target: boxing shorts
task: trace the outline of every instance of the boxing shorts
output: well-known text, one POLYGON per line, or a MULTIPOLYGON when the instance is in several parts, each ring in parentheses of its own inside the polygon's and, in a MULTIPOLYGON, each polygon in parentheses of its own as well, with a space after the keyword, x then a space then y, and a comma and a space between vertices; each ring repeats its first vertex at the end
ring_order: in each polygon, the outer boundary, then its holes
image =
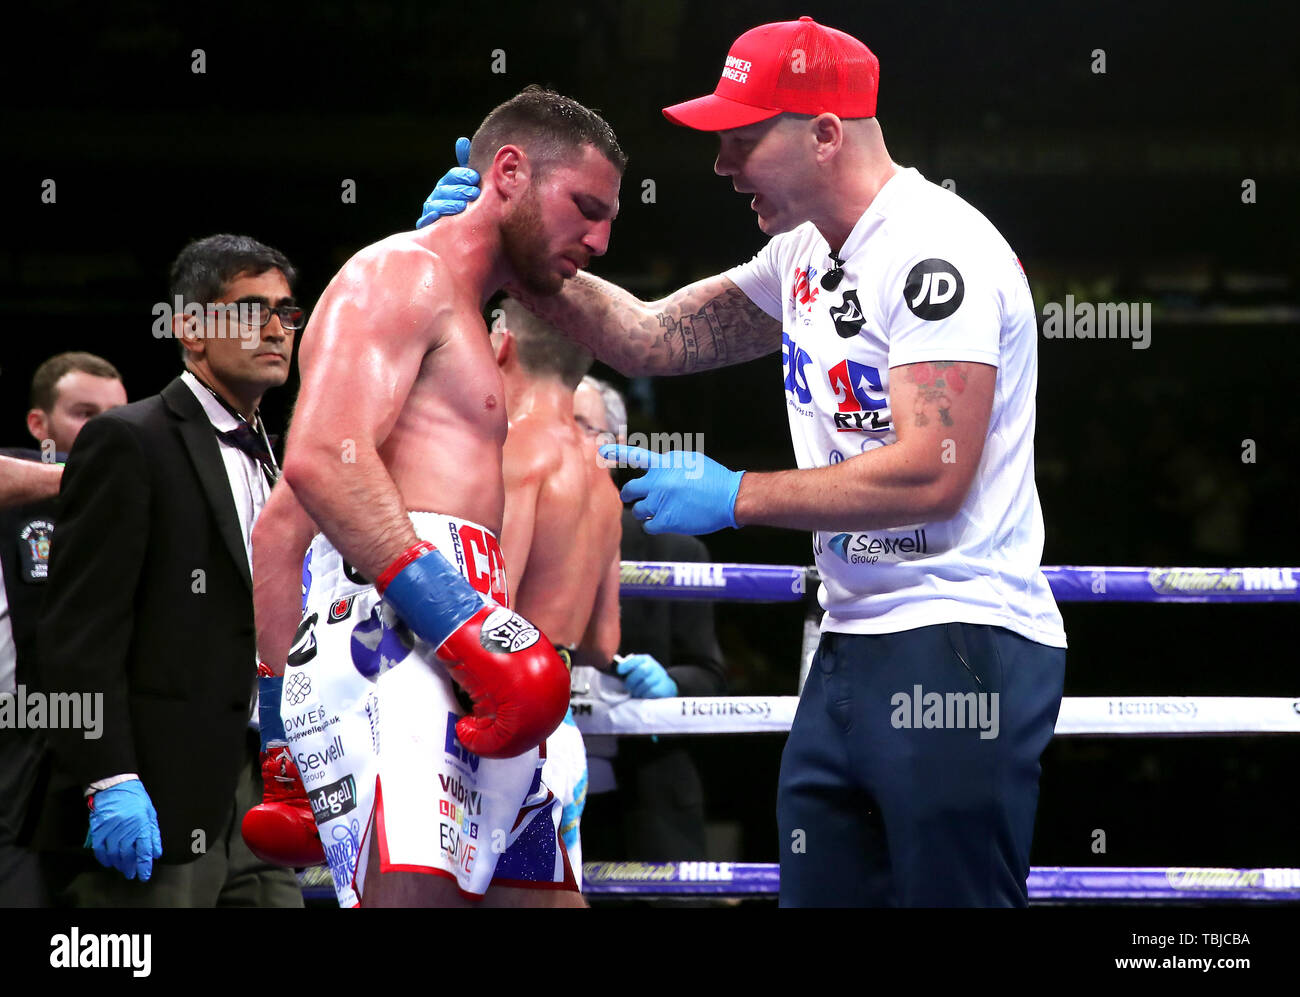
MULTIPOLYGON (((559 836, 562 803, 543 781, 544 747, 510 759, 484 759, 466 749, 456 736, 455 724, 469 706, 428 644, 414 635, 382 601, 371 583, 345 562, 324 535, 316 536, 303 562, 303 619, 286 662, 281 708, 286 734, 314 813, 340 905, 355 908, 363 895, 370 838, 375 837, 382 871, 411 871, 447 877, 466 895, 478 898, 492 885, 547 889, 578 889, 559 836)), ((476 524, 440 514, 415 512, 409 514, 418 537, 431 543, 485 597, 508 606, 504 564, 496 536, 476 524)))
POLYGON ((582 859, 581 854, 580 821, 587 794, 588 775, 586 750, 582 734, 577 727, 570 708, 561 725, 547 738, 542 780, 559 798, 562 805, 560 832, 577 884, 581 886, 582 859))

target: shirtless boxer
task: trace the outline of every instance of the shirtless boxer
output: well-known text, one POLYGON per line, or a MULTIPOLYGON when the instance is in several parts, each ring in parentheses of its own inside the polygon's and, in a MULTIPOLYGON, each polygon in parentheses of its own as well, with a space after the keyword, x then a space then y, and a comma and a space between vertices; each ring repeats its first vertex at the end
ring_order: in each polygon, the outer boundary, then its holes
MULTIPOLYGON (((502 462, 507 494, 501 546, 515 582, 515 609, 539 626, 574 663, 604 667, 617 651, 620 637, 619 612, 621 501, 612 479, 599 465, 575 417, 575 389, 592 361, 588 352, 508 298, 501 304, 501 321, 494 322, 492 337, 503 376, 509 428, 502 462)), ((542 781, 563 800, 561 832, 576 877, 581 875, 581 851, 578 825, 586 793, 586 754, 581 735, 569 714, 548 740, 542 781)))
POLYGON ((559 803, 540 780, 541 744, 566 715, 570 681, 563 663, 533 624, 506 609, 505 573, 497 541, 505 500, 501 463, 507 427, 503 384, 480 312, 487 299, 507 281, 540 295, 552 294, 608 245, 625 159, 605 121, 570 99, 533 87, 492 111, 475 134, 469 156, 484 177, 484 194, 474 208, 430 232, 398 234, 363 250, 347 263, 322 295, 301 348, 302 385, 283 473, 253 536, 259 652, 272 671, 284 672, 282 709, 286 734, 313 809, 342 904, 364 898, 365 906, 582 905, 557 835, 559 803), (470 716, 459 705, 449 675, 474 699, 470 716))

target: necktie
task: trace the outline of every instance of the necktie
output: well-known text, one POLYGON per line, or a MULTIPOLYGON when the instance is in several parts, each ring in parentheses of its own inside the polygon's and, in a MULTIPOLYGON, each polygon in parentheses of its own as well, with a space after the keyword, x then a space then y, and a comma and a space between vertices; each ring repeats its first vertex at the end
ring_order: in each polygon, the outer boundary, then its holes
POLYGON ((245 422, 241 421, 235 429, 226 431, 215 430, 219 439, 249 455, 259 462, 269 483, 273 486, 278 477, 278 471, 272 454, 262 437, 245 422))

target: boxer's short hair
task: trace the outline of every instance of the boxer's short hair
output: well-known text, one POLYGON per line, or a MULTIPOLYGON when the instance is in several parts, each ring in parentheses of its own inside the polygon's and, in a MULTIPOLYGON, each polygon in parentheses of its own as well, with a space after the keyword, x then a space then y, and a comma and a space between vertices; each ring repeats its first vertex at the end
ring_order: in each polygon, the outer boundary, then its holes
MULTIPOLYGON (((280 269, 291 289, 297 278, 296 270, 284 254, 248 236, 225 234, 218 234, 192 241, 183 248, 171 265, 169 279, 171 297, 179 296, 186 304, 197 303, 205 306, 221 297, 229 283, 242 275, 257 276, 272 269, 280 269)), ((181 358, 187 356, 183 343, 178 339, 181 358)))
POLYGON ((513 298, 506 297, 499 303, 504 312, 505 329, 515 338, 519 360, 525 371, 533 377, 555 377, 571 390, 575 390, 593 363, 593 355, 585 348, 547 322, 532 314, 513 298))
POLYGON ((52 413, 57 401, 57 384, 66 374, 76 371, 84 372, 97 377, 122 380, 120 373, 114 365, 99 356, 86 352, 71 351, 58 354, 49 358, 39 365, 33 376, 30 389, 30 408, 52 413))
POLYGON ((626 168, 627 158, 609 124, 598 114, 572 99, 534 84, 490 112, 472 137, 468 164, 481 174, 486 172, 499 149, 507 144, 519 145, 542 172, 588 145, 593 146, 622 172, 626 168))

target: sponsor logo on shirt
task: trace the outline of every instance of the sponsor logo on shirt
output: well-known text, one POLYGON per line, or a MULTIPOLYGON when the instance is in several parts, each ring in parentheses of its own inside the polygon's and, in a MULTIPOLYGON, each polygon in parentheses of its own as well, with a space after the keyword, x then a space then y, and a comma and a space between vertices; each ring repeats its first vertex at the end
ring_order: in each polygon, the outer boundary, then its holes
POLYGON ((832 416, 837 432, 888 432, 892 427, 887 398, 878 368, 846 358, 828 370, 829 383, 837 398, 837 412, 832 416))
POLYGON ((845 290, 841 305, 830 309, 830 315, 834 323, 836 333, 839 337, 847 339, 855 337, 861 330, 865 321, 858 298, 858 293, 856 289, 845 290))
POLYGON ((958 270, 953 264, 939 258, 930 258, 922 261, 913 266, 908 275, 904 289, 904 300, 911 312, 922 320, 935 321, 948 318, 958 309, 964 297, 964 282, 958 270))
POLYGON ((805 325, 811 323, 811 314, 821 288, 812 283, 818 273, 818 269, 810 265, 796 268, 791 291, 791 301, 796 317, 802 317, 805 325))
POLYGON ((784 374, 784 384, 789 402, 796 403, 796 409, 803 414, 812 416, 811 410, 798 409, 798 405, 811 405, 812 395, 805 368, 812 362, 811 356, 804 350, 787 333, 782 333, 782 355, 784 374))
POLYGON ((841 533, 833 536, 825 546, 841 560, 849 564, 873 564, 878 562, 881 556, 924 555, 929 553, 925 529, 921 528, 903 536, 877 535, 866 533, 841 533))

